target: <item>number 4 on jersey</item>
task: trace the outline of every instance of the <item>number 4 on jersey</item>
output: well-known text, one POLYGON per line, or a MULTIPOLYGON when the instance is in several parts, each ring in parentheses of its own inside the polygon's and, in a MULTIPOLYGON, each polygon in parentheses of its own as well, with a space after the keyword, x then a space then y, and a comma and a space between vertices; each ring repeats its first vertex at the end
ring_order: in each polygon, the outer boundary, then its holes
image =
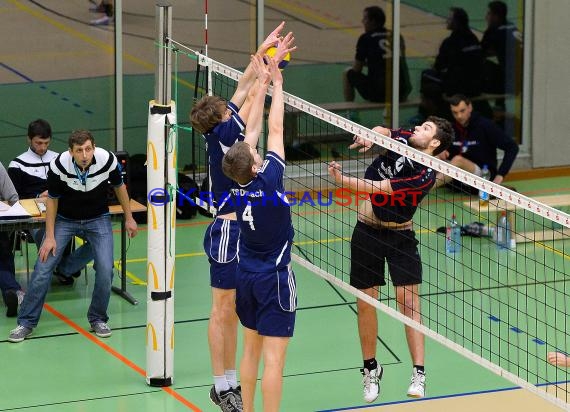
POLYGON ((242 220, 246 222, 249 222, 250 229, 254 232, 255 228, 253 220, 251 203, 248 200, 248 203, 243 212, 242 216, 242 220))

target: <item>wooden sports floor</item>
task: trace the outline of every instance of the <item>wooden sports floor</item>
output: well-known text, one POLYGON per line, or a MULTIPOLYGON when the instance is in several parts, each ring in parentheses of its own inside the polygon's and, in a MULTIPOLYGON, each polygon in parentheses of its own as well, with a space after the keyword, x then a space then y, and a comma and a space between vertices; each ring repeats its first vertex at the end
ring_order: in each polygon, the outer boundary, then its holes
MULTIPOLYGON (((207 398, 211 380, 206 334, 210 303, 208 265, 201 244, 208 219, 199 217, 177 223, 176 337, 174 386, 163 389, 147 387, 144 380, 146 307, 146 233, 143 226, 139 236, 130 242, 128 253, 128 290, 141 302, 135 306, 113 294, 109 309, 112 337, 102 340, 89 333, 86 319, 94 273, 91 267, 70 287, 53 283, 39 325, 31 338, 18 345, 5 340, 16 321, 0 316, 0 411, 217 411, 207 398)), ((372 405, 363 404, 360 376, 361 358, 357 335, 354 299, 296 264, 299 298, 296 331, 289 348, 284 382, 283 411, 389 410, 400 411, 549 411, 557 408, 433 341, 427 339, 427 398, 413 402, 405 397, 411 370, 402 324, 380 313, 378 359, 386 368, 379 399, 372 405)), ((26 125, 35 118, 44 117, 54 125, 54 149, 63 150, 70 130, 81 127, 93 130, 101 147, 113 146, 113 26, 89 27, 88 0, 0 0, 0 33, 4 40, 0 45, 0 95, 4 104, 0 118, 0 160, 5 165, 25 148, 26 125)), ((286 90, 315 102, 341 100, 340 84, 323 92, 322 82, 337 81, 343 68, 352 59, 354 44, 361 30, 361 10, 370 3, 366 1, 266 0, 266 29, 284 19, 296 35, 300 49, 286 73, 286 90), (306 82, 308 73, 316 82, 306 82)), ((132 154, 145 147, 147 103, 153 97, 154 38, 154 2, 149 0, 125 0, 125 147, 132 154)), ((210 1, 209 20, 210 53, 215 58, 233 67, 244 67, 253 44, 252 5, 244 0, 210 1)), ((401 10, 409 56, 423 62, 432 58, 445 34, 444 23, 449 5, 472 7, 475 26, 483 26, 484 4, 476 10, 470 0, 452 1, 406 1, 401 10)), ((174 0, 174 37, 195 48, 202 47, 203 3, 196 0, 174 0)), ((511 182, 520 191, 531 196, 570 193, 566 177, 511 182)), ((17 277, 26 286, 24 256, 16 255, 17 277)), ((119 257, 119 224, 115 224, 115 257, 119 257)), ((564 371, 559 371, 560 382, 569 381, 564 371)), ((261 410, 259 390, 256 409, 261 410)), ((181 162, 185 153, 181 143, 181 162)), ((546 355, 547 348, 537 347, 546 355)))

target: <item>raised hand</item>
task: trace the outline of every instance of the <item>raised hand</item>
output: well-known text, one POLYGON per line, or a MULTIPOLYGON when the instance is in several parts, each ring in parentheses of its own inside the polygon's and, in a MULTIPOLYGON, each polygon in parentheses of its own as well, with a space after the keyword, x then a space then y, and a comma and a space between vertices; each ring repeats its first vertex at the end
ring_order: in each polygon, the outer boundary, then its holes
POLYGON ((338 182, 338 181, 342 180, 342 174, 341 169, 342 171, 342 166, 338 163, 335 161, 331 161, 328 166, 328 170, 330 175, 338 182))
POLYGON ((359 153, 363 153, 367 151, 373 146, 373 142, 372 142, 361 137, 355 135, 353 138, 353 142, 350 146, 349 144, 349 149, 355 149, 359 148, 359 153))
POLYGON ((570 358, 564 354, 559 352, 549 352, 547 358, 548 362, 553 365, 566 367, 570 366, 570 358))
POLYGON ((269 67, 265 64, 263 59, 260 55, 256 54, 251 56, 251 61, 252 67, 259 81, 263 84, 268 85, 271 80, 271 75, 269 67))
POLYGON ((298 47, 293 45, 295 39, 292 32, 289 32, 286 36, 279 39, 277 46, 277 50, 273 58, 275 59, 278 64, 285 58, 287 54, 292 52, 296 50, 298 47))
POLYGON ((267 37, 259 47, 257 51, 258 54, 264 55, 269 48, 276 45, 280 39, 280 33, 284 26, 286 22, 282 21, 267 37))
POLYGON ((266 56, 266 59, 268 63, 269 70, 271 74, 272 81, 274 86, 277 85, 282 85, 283 81, 283 79, 281 71, 278 67, 278 63, 272 58, 266 56))

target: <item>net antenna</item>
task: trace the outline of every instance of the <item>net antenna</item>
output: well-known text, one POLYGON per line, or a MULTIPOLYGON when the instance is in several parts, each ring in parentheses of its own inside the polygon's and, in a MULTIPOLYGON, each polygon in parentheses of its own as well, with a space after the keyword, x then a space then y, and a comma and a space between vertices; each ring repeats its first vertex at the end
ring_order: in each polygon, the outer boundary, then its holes
POLYGON ((172 7, 167 1, 159 1, 156 5, 156 28, 157 60, 155 79, 155 99, 149 102, 148 117, 147 160, 147 197, 148 201, 147 262, 147 315, 146 338, 146 381, 149 386, 165 387, 173 384, 174 333, 174 292, 175 258, 176 202, 177 174, 177 132, 175 127, 177 123, 175 102, 171 100, 171 86, 172 76, 170 39, 172 28, 172 7))

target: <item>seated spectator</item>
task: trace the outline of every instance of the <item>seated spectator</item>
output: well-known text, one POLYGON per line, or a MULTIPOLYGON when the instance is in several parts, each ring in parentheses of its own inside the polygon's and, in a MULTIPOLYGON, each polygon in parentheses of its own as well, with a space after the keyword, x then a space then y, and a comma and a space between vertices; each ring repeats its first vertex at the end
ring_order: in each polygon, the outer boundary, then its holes
MULTIPOLYGON (((501 184, 513 165, 515 159, 519 149, 512 137, 508 136, 494 123, 473 110, 472 104, 469 98, 463 95, 453 95, 450 100, 450 109, 455 120, 453 126, 455 133, 455 139, 449 150, 441 153, 438 157, 445 160, 449 160, 451 164, 481 177, 484 164, 490 169, 491 179, 494 183, 501 184), (499 167, 497 160, 497 148, 504 151, 503 159, 499 167)), ((452 182, 452 177, 438 173, 436 187, 452 182)))
MULTIPOLYGON (((389 78, 392 68, 392 33, 385 28, 386 17, 384 12, 379 6, 372 6, 364 9, 362 22, 364 26, 365 33, 360 36, 357 42, 355 59, 352 67, 347 69, 343 74, 343 88, 345 101, 355 101, 355 88, 364 99, 374 102, 383 102, 390 98, 392 92, 387 87, 391 82, 389 78), (365 65, 368 69, 367 74, 362 72, 365 65)), ((406 100, 412 88, 405 58, 405 47, 404 38, 400 35, 400 84, 399 93, 401 102, 406 100)))
MULTIPOLYGON (((483 53, 478 39, 469 27, 469 18, 465 10, 461 8, 451 7, 447 21, 447 29, 452 32, 441 44, 433 68, 426 70, 422 73, 420 94, 422 99, 419 110, 422 121, 430 115, 434 115, 450 119, 449 107, 445 97, 459 93, 472 97, 481 94, 483 86, 482 79, 483 53)), ((490 111, 484 114, 491 116, 490 111)))
MULTIPOLYGON (((15 279, 15 269, 12 243, 10 239, 9 233, 0 231, 0 290, 7 309, 6 317, 14 317, 17 315, 18 305, 22 301, 24 294, 21 287, 15 279)), ((0 163, 0 200, 12 205, 18 201, 18 195, 2 163, 0 163)))
MULTIPOLYGON (((8 172, 20 199, 38 198, 44 201, 47 197, 47 176, 50 162, 57 157, 57 153, 48 149, 51 141, 51 126, 46 120, 38 119, 28 124, 28 150, 17 157, 9 164, 8 172)), ((93 254, 90 244, 86 243, 71 253, 70 243, 66 248, 64 255, 54 274, 62 285, 72 285, 75 277, 79 276, 83 267, 93 259, 93 254)), ((45 228, 37 228, 30 231, 39 250, 45 233, 45 228)))

